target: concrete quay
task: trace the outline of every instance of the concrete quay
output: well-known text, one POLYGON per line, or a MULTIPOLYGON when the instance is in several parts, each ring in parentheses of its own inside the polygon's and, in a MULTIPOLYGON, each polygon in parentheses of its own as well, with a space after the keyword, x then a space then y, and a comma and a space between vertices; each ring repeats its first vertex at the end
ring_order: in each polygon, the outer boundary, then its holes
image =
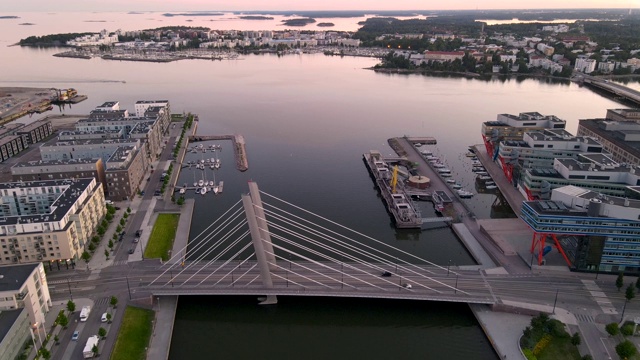
POLYGON ((237 169, 240 171, 244 171, 248 170, 248 162, 246 148, 245 144, 245 140, 243 136, 239 134, 233 135, 195 135, 189 136, 189 141, 192 142, 204 141, 219 140, 231 140, 233 145, 234 153, 235 156, 237 169))
POLYGON ((474 145, 474 152, 481 163, 498 187, 500 191, 511 207, 513 211, 517 215, 521 213, 522 206, 522 202, 526 200, 520 191, 510 183, 504 174, 500 166, 492 160, 490 155, 488 154, 484 145, 474 145))

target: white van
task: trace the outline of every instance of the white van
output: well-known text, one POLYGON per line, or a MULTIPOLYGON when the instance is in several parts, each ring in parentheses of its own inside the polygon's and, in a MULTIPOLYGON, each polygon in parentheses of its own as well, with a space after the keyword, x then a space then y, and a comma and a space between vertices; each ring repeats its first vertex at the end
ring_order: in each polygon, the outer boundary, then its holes
POLYGON ((107 314, 106 312, 102 314, 101 318, 101 322, 106 322, 108 321, 107 314))

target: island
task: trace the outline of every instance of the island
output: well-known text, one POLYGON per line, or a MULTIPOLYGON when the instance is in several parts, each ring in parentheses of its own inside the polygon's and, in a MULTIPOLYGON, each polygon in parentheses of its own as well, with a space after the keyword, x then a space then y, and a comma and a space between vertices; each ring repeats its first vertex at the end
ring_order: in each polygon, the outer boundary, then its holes
POLYGON ((91 35, 94 33, 67 33, 65 34, 58 34, 39 36, 31 36, 26 38, 19 41, 18 45, 23 46, 65 46, 67 42, 76 38, 81 37, 87 35, 91 35))
POLYGON ((223 13, 211 12, 195 12, 191 13, 167 13, 161 14, 166 17, 181 16, 220 16, 224 15, 223 13))
POLYGON ((239 16, 238 18, 244 20, 271 20, 275 19, 273 17, 257 15, 247 15, 243 16, 239 16))
POLYGON ((17 19, 20 17, 16 16, 0 16, 0 19, 17 19))
POLYGON ((322 22, 317 24, 318 27, 331 27, 335 26, 335 24, 330 22, 322 22))
POLYGON ((311 18, 296 18, 292 19, 282 20, 283 24, 287 26, 305 26, 308 24, 315 23, 316 21, 315 19, 311 18))
POLYGON ((30 23, 26 22, 28 23, 21 23, 17 25, 36 25, 34 23, 30 23))

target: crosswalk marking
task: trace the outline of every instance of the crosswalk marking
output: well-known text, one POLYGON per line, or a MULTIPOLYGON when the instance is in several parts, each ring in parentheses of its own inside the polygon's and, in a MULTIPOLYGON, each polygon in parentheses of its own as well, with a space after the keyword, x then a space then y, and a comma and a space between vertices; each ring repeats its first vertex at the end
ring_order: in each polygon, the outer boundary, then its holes
POLYGON ((599 287, 594 280, 585 280, 581 280, 585 287, 590 293, 595 302, 599 305, 603 312, 609 314, 619 314, 615 308, 605 294, 599 287))
POLYGON ((574 314, 577 319, 582 322, 594 323, 595 322, 594 318, 590 315, 580 314, 574 314))

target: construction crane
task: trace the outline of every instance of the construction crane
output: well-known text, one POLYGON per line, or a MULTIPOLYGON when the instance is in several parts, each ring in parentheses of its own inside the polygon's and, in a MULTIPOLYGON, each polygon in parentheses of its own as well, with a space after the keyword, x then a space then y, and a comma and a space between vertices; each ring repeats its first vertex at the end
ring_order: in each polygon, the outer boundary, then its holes
POLYGON ((396 194, 396 189, 398 178, 398 166, 396 165, 395 164, 394 168, 391 185, 392 185, 392 193, 396 194))

